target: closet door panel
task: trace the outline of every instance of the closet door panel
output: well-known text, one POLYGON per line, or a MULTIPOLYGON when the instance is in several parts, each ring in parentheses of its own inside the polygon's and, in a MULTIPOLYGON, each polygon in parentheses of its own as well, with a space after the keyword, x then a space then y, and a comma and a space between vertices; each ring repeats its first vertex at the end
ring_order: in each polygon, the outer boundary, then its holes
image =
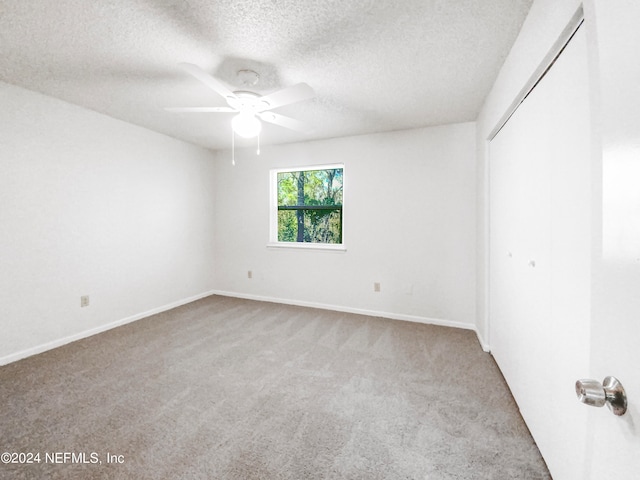
POLYGON ((591 263, 591 192, 589 102, 586 38, 582 27, 576 33, 559 57, 490 144, 490 269, 490 338, 491 350, 555 479, 572 478, 584 467, 586 410, 576 402, 573 384, 588 364, 590 347, 591 263))

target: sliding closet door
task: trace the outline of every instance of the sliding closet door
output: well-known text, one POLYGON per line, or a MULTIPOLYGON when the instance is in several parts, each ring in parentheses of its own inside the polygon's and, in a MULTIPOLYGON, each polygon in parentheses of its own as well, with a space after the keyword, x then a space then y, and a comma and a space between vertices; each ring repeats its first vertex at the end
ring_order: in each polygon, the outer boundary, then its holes
POLYGON ((585 34, 581 27, 542 79, 492 141, 490 147, 490 336, 491 350, 550 469, 555 480, 582 478, 586 437, 586 409, 576 401, 573 383, 588 370, 590 337, 591 183, 587 54, 585 34))

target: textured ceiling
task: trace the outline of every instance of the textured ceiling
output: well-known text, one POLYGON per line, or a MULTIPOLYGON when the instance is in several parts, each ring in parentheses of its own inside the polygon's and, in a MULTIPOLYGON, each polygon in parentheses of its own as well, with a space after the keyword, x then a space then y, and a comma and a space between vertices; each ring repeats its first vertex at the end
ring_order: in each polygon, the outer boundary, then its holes
POLYGON ((305 122, 314 131, 304 135, 273 125, 265 125, 260 142, 270 144, 394 130, 474 120, 529 10, 532 0, 150 0, 1 0, 0 5, 0 80, 50 95, 207 148, 229 148, 231 142, 230 113, 171 114, 162 108, 173 106, 225 106, 225 100, 177 67, 179 62, 195 63, 234 90, 242 87, 237 71, 250 68, 260 74, 259 83, 250 89, 261 95, 306 81, 318 95, 312 100, 282 107, 275 111, 305 122))

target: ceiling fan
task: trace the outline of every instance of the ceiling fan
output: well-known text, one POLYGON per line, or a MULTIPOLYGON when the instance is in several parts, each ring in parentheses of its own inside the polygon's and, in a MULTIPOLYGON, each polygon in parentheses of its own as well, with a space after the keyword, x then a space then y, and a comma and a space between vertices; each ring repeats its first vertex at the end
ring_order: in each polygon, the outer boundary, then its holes
MULTIPOLYGON (((189 63, 179 63, 181 68, 220 95, 226 100, 228 107, 166 107, 165 110, 173 112, 216 113, 238 113, 232 120, 233 131, 244 138, 251 138, 260 134, 261 126, 260 120, 300 132, 308 132, 307 125, 297 120, 271 111, 271 110, 294 103, 310 99, 315 96, 314 90, 307 83, 299 83, 264 96, 245 90, 232 91, 215 78, 196 65, 189 63)), ((257 83, 259 75, 251 70, 242 70, 238 73, 244 77, 244 83, 251 85, 257 83)))

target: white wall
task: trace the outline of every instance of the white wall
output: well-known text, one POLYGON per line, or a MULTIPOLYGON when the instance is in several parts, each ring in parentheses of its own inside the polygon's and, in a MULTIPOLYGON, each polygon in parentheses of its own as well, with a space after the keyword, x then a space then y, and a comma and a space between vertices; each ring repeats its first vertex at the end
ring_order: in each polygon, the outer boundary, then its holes
POLYGON ((335 139, 262 148, 262 155, 257 158, 253 150, 236 152, 236 167, 231 166, 231 152, 219 152, 217 157, 216 196, 216 289, 236 295, 283 300, 294 303, 316 305, 342 310, 386 314, 392 317, 451 324, 474 329, 475 313, 475 123, 466 123, 439 127, 335 139), (269 169, 320 164, 345 163, 344 236, 347 252, 334 252, 267 248, 269 232, 269 169), (373 282, 381 282, 381 293, 373 292, 373 282), (247 270, 253 270, 253 279, 247 279, 247 270))
POLYGON ((82 108, 7 84, 0 83, 0 328, 0 365, 68 341, 205 293, 213 288, 214 249, 214 160, 210 152, 82 108), (80 308, 80 295, 90 295, 90 307, 80 308))

